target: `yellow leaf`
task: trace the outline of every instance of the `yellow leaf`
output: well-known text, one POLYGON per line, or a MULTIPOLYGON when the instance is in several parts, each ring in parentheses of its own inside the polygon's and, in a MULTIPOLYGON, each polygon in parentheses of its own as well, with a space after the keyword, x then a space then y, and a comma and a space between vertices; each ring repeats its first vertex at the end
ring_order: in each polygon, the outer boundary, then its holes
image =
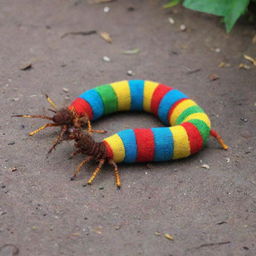
POLYGON ((174 237, 171 235, 167 233, 166 234, 165 232, 164 237, 170 240, 174 240, 174 237))
POLYGON ((100 35, 103 39, 109 43, 112 43, 112 38, 111 38, 109 33, 105 32, 100 32, 100 35))
POLYGON ((244 58, 249 61, 253 63, 253 65, 256 65, 256 59, 250 56, 246 55, 244 55, 244 58))

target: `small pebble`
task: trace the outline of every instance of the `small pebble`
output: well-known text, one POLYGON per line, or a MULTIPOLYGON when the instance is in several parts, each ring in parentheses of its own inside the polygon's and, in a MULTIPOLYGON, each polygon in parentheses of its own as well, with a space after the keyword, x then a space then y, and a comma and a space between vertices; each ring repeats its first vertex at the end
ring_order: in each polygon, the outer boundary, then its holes
POLYGON ((219 48, 215 48, 215 52, 218 53, 222 50, 219 48))
POLYGON ((107 13, 110 11, 110 7, 106 6, 105 8, 104 6, 104 12, 107 13))
POLYGON ((105 56, 104 55, 103 60, 106 62, 110 62, 111 60, 109 57, 105 56))
POLYGON ((15 141, 12 141, 7 144, 9 145, 14 145, 15 143, 15 141))
POLYGON ((173 18, 169 17, 168 20, 170 23, 171 24, 175 24, 175 22, 173 18))
POLYGON ((18 170, 16 169, 18 168, 14 167, 9 169, 11 170, 9 171, 14 172, 18 170))
POLYGON ((210 81, 214 81, 219 79, 219 76, 216 74, 210 74, 208 77, 210 81))
POLYGON ((227 157, 225 159, 227 163, 230 163, 230 159, 231 158, 227 157))
POLYGON ((69 100, 70 98, 71 97, 67 95, 66 97, 65 95, 65 100, 69 100))
MULTIPOLYGON (((0 208, 0 216, 6 215, 7 213, 8 212, 2 211, 0 208)), ((1 254, 0 253, 0 255, 1 255, 1 254)))
POLYGON ((69 92, 69 89, 67 88, 62 88, 62 89, 65 93, 69 92))
POLYGON ((240 118, 240 120, 246 123, 247 121, 248 123, 248 119, 246 118, 240 118))
POLYGON ((210 169, 210 166, 207 164, 202 164, 201 167, 206 169, 210 169))
POLYGON ((121 229, 121 225, 117 225, 119 226, 115 226, 115 230, 120 230, 121 229))
POLYGON ((15 101, 13 102, 19 101, 19 98, 17 97, 15 98, 11 98, 11 101, 15 101))
POLYGON ((183 24, 180 25, 180 30, 184 32, 185 30, 186 32, 187 27, 183 24))
POLYGON ((133 76, 134 74, 132 70, 128 70, 127 73, 128 76, 133 76))

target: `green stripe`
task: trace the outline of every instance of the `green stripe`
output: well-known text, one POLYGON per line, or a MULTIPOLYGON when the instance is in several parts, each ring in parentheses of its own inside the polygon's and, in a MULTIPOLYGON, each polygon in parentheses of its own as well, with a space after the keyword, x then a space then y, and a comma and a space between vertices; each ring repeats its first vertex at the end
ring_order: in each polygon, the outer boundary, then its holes
POLYGON ((193 119, 188 121, 189 122, 195 125, 199 131, 203 139, 204 145, 205 145, 209 137, 210 129, 204 121, 197 119, 193 119))
POLYGON ((197 105, 193 106, 192 106, 183 111, 179 116, 176 121, 176 124, 180 124, 190 115, 196 113, 204 113, 204 110, 200 107, 197 105))
POLYGON ((100 95, 102 99, 104 106, 104 114, 107 114, 112 113, 117 111, 118 102, 117 101, 117 97, 111 85, 107 84, 106 85, 102 85, 95 88, 95 89, 100 95))

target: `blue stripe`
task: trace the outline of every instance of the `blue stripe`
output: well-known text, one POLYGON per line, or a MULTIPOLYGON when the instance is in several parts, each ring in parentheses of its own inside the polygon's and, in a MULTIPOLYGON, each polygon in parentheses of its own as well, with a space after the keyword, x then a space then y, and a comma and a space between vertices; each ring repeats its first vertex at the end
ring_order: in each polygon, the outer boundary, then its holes
POLYGON ((160 119, 164 124, 169 125, 168 115, 169 111, 174 104, 179 100, 184 98, 188 98, 189 97, 178 90, 174 89, 174 90, 169 91, 162 99, 159 105, 158 112, 158 116, 160 119))
POLYGON ((144 80, 130 80, 129 82, 131 98, 131 110, 139 110, 139 111, 143 110, 143 104, 144 86, 144 80))
POLYGON ((173 150, 174 146, 173 137, 172 133, 170 129, 166 127, 160 127, 158 128, 153 128, 151 129, 154 135, 155 150, 154 151, 154 161, 167 161, 171 159, 172 159, 173 154, 173 150))
POLYGON ((93 89, 91 89, 81 94, 79 97, 87 101, 90 105, 92 109, 93 113, 93 120, 95 120, 101 117, 104 113, 104 105, 101 97, 97 91, 93 89))
POLYGON ((131 129, 127 129, 129 130, 124 130, 117 133, 119 135, 123 142, 125 149, 125 157, 123 161, 124 162, 134 162, 136 161, 137 153, 137 147, 135 134, 133 130, 131 129))

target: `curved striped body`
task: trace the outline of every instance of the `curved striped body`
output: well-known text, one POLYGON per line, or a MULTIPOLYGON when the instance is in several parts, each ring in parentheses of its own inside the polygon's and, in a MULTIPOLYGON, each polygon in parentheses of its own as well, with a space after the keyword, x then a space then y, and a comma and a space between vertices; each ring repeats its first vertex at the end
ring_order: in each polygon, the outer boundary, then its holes
POLYGON ((121 131, 103 140, 107 149, 107 156, 117 162, 138 162, 161 161, 167 161, 173 159, 184 158, 199 151, 204 146, 208 139, 211 127, 210 120, 203 110, 196 103, 181 92, 168 86, 155 82, 143 80, 132 80, 128 81, 122 81, 99 86, 83 93, 70 104, 69 109, 73 109, 79 116, 88 115, 90 120, 96 120, 104 115, 120 111, 145 111, 155 114, 167 127, 163 127, 144 129, 130 129, 121 131))

